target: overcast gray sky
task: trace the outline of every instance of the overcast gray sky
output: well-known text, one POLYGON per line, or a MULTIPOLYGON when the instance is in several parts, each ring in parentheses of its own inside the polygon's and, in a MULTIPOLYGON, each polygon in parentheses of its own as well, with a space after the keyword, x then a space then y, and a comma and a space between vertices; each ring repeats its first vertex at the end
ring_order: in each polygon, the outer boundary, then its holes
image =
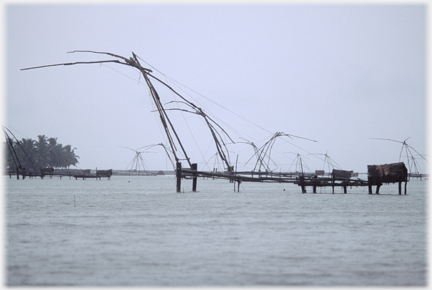
MULTIPOLYGON (((387 138, 406 142, 421 153, 426 154, 426 13, 427 5, 320 5, 316 4, 222 5, 163 5, 153 4, 131 5, 10 5, 6 7, 6 99, 4 124, 19 138, 58 137, 58 142, 76 147, 76 154, 80 156, 78 168, 125 169, 136 154, 120 145, 134 149, 148 145, 167 142, 148 89, 138 71, 122 65, 106 64, 63 66, 24 71, 19 69, 34 66, 68 62, 113 59, 107 56, 85 53, 66 53, 75 50, 89 50, 109 52, 128 57, 134 52, 143 60, 142 64, 153 70, 154 74, 171 85, 182 95, 199 106, 226 130, 234 142, 248 140, 260 147, 278 131, 319 141, 282 137, 277 138, 271 154, 271 168, 276 171, 296 170, 296 154, 301 154, 308 170, 324 169, 323 156, 314 157, 311 153, 328 154, 342 169, 367 172, 367 165, 398 162, 402 144, 370 138, 387 138)), ((188 154, 199 169, 210 170, 219 164, 214 157, 216 150, 209 131, 201 117, 177 111, 168 111, 188 154)), ((238 163, 238 170, 254 168, 253 147, 245 143, 229 144, 231 164, 238 163)), ((142 154, 148 169, 173 169, 161 146, 142 154)), ((174 100, 173 94, 154 82, 163 103, 174 100)), ((174 108, 176 104, 170 103, 166 108, 174 108)), ((426 164, 421 162, 422 170, 426 171, 426 164)))

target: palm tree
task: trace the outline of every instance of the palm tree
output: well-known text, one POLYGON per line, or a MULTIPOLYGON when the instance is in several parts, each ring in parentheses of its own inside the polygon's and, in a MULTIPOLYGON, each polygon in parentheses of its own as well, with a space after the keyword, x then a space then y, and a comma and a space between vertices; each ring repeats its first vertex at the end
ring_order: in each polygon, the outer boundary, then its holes
POLYGON ((35 145, 35 141, 29 138, 24 138, 18 143, 14 143, 14 147, 22 166, 27 169, 31 168, 36 169, 37 166, 34 160, 34 158, 36 151, 35 145))
POLYGON ((61 167, 65 167, 69 168, 72 164, 72 166, 76 166, 77 163, 79 163, 78 158, 79 160, 79 156, 76 155, 74 151, 76 148, 71 149, 71 145, 67 145, 63 147, 64 157, 65 158, 64 166, 61 167))
POLYGON ((36 151, 35 158, 35 162, 37 167, 42 168, 46 167, 50 164, 47 137, 44 135, 38 135, 38 141, 35 142, 36 151))
MULTIPOLYGON (((74 151, 76 148, 72 149, 71 145, 61 146, 63 145, 57 142, 57 138, 49 138, 44 135, 39 135, 37 141, 28 138, 24 138, 20 141, 16 140, 13 144, 13 149, 15 150, 19 163, 23 167, 27 169, 32 169, 36 171, 41 168, 48 167, 67 168, 72 165, 74 166, 78 163, 79 156, 76 155, 74 151)), ((12 169, 20 165, 15 165, 17 160, 14 161, 11 150, 7 150, 6 160, 6 166, 12 169)))
POLYGON ((48 138, 48 149, 50 162, 49 165, 51 167, 62 167, 62 161, 64 158, 63 149, 62 144, 58 143, 57 142, 57 138, 48 138))

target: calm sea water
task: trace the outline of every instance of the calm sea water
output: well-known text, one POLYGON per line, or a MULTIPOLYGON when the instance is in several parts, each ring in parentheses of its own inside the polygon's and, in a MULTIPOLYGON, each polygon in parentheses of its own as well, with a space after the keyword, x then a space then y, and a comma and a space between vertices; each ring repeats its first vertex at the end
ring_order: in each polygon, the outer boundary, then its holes
POLYGON ((5 279, 8 286, 71 286, 343 286, 427 286, 427 181, 411 180, 408 184, 408 195, 398 195, 397 185, 383 185, 380 195, 369 195, 366 188, 349 188, 346 195, 339 188, 333 195, 330 189, 304 194, 294 184, 242 183, 240 192, 234 192, 234 185, 225 180, 198 179, 198 192, 192 192, 191 180, 182 181, 183 193, 175 193, 175 176, 136 177, 114 176, 109 180, 78 180, 59 177, 18 180, 4 176, 6 219, 5 279))

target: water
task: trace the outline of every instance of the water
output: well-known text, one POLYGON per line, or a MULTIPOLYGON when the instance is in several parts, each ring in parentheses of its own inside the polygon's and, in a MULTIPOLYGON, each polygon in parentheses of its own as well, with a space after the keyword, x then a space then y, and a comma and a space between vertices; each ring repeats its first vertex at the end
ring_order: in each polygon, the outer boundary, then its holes
POLYGON ((114 176, 109 180, 79 180, 57 177, 19 180, 3 177, 7 192, 5 203, 6 211, 6 284, 10 286, 71 286, 336 286, 427 286, 427 232, 426 181, 412 180, 408 183, 408 195, 398 195, 397 185, 383 185, 380 195, 369 195, 366 188, 348 188, 348 195, 337 189, 334 195, 329 189, 303 195, 298 186, 290 184, 243 183, 239 192, 234 192, 234 185, 225 180, 198 179, 198 192, 192 192, 191 180, 182 180, 183 193, 175 193, 175 176, 136 177, 114 176))

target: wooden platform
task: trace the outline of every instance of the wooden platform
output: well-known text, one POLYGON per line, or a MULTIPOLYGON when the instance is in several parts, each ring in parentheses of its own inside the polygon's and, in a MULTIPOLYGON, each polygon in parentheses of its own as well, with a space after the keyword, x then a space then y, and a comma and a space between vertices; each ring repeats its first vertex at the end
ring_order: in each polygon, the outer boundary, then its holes
POLYGON ((73 176, 76 180, 79 179, 84 179, 82 180, 89 179, 98 179, 100 180, 102 178, 106 178, 110 179, 110 176, 104 176, 88 175, 73 175, 73 176))
POLYGON ((307 186, 311 186, 313 189, 313 193, 316 193, 316 187, 332 187, 332 193, 334 193, 334 187, 343 187, 345 195, 347 192, 347 187, 358 187, 369 186, 369 182, 364 180, 358 179, 345 179, 327 178, 323 177, 309 178, 301 177, 293 183, 299 185, 302 189, 302 193, 307 193, 306 188, 307 186))

